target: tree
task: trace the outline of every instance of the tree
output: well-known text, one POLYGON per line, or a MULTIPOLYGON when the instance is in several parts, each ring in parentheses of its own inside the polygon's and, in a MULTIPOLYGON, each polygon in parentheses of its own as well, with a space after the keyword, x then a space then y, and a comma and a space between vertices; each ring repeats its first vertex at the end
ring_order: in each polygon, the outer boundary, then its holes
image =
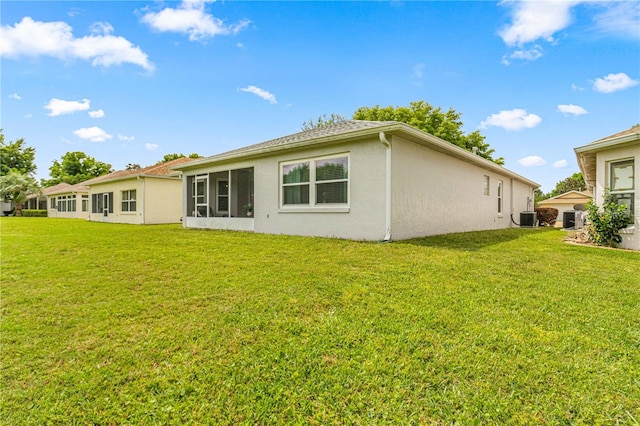
POLYGON ((493 158, 492 154, 496 152, 485 141, 485 137, 477 131, 465 134, 462 129, 461 114, 451 108, 445 112, 439 107, 435 108, 425 101, 412 101, 408 107, 381 107, 377 105, 373 107, 359 107, 353 115, 353 119, 358 120, 387 121, 399 121, 424 131, 467 150, 476 151, 477 155, 490 160, 500 165, 504 164, 503 157, 493 158))
POLYGON ((12 201, 15 205, 15 216, 22 216, 22 207, 29 195, 37 195, 41 194, 41 190, 36 181, 32 176, 20 172, 16 170, 11 170, 5 175, 0 177, 0 195, 3 199, 12 201))
POLYGON ((130 171, 137 170, 141 169, 141 166, 139 164, 135 163, 130 163, 126 165, 125 170, 130 171))
POLYGON ((94 158, 82 152, 68 152, 62 156, 60 161, 54 160, 52 166, 49 168, 51 179, 47 180, 42 179, 42 185, 46 187, 62 183, 74 184, 88 180, 92 178, 104 175, 113 171, 111 164, 98 161, 94 158))
POLYGON ((32 147, 27 147, 23 138, 17 140, 12 142, 5 143, 3 134, 0 128, 0 177, 8 174, 10 170, 15 170, 23 174, 31 174, 35 172, 37 168, 34 162, 35 158, 35 149, 32 147))
MULTIPOLYGON (((185 154, 179 153, 175 153, 171 154, 168 154, 164 155, 163 159, 157 162, 156 165, 158 164, 162 164, 180 158, 186 158, 185 154)), ((193 153, 188 156, 188 158, 198 158, 202 157, 197 153, 193 153)))
POLYGON ((557 183, 555 189, 549 193, 547 198, 554 197, 558 195, 563 194, 572 190, 581 191, 587 188, 583 176, 581 172, 578 172, 557 183))
POLYGON ((324 114, 315 121, 310 119, 302 124, 302 131, 305 131, 323 127, 339 123, 339 122, 346 121, 345 117, 339 114, 334 114, 332 113, 330 117, 327 118, 326 114, 324 114))

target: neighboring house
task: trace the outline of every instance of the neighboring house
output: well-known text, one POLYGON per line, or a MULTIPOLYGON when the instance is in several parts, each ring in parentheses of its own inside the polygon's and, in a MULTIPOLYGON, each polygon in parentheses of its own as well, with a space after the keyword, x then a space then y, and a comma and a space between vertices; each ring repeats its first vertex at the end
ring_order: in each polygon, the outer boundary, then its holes
POLYGON ((96 221, 136 224, 146 224, 179 223, 182 216, 182 186, 180 174, 169 168, 195 160, 191 158, 179 158, 172 161, 136 170, 121 170, 100 177, 88 184, 89 189, 90 203, 89 220, 96 221))
POLYGON ((83 182, 71 185, 66 183, 62 183, 45 189, 44 195, 47 197, 47 203, 48 217, 55 218, 73 218, 88 219, 89 215, 89 192, 87 184, 93 181, 100 179, 100 176, 83 182))
POLYGON ((56 191, 71 186, 66 183, 61 183, 56 185, 48 187, 42 189, 42 193, 38 195, 33 194, 28 196, 26 201, 23 205, 23 210, 48 210, 48 196, 56 191))
POLYGON ((573 211, 575 205, 585 205, 592 199, 592 195, 590 193, 573 190, 539 202, 539 207, 550 208, 554 208, 558 210, 558 215, 557 220, 554 226, 557 227, 563 227, 563 219, 565 211, 573 211))
POLYGON ((620 247, 636 250, 640 250, 640 176, 637 172, 637 168, 640 161, 640 124, 627 130, 595 141, 585 146, 574 148, 580 169, 589 188, 593 193, 596 204, 601 206, 606 188, 610 191, 616 201, 627 206, 632 222, 627 228, 620 231, 623 240, 620 247))
POLYGON ((240 230, 264 233, 332 237, 360 240, 398 240, 445 233, 515 227, 512 215, 518 220, 520 212, 533 209, 533 192, 539 185, 492 162, 443 140, 400 122, 345 121, 334 125, 298 133, 172 167, 183 172, 183 227, 240 230))

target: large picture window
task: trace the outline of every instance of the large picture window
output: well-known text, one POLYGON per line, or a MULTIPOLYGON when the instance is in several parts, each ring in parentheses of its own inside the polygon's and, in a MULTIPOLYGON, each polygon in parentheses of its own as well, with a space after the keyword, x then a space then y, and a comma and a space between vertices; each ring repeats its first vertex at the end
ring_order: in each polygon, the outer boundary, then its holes
POLYGON ((296 205, 301 206, 343 205, 348 204, 349 170, 349 158, 347 154, 338 156, 326 157, 305 160, 293 163, 285 163, 281 164, 282 206, 296 205))
POLYGON ((626 206, 629 216, 633 221, 634 207, 635 186, 634 159, 610 163, 610 180, 609 184, 610 192, 613 198, 618 204, 626 206))
POLYGON ((136 190, 127 190, 122 191, 122 195, 121 212, 135 212, 137 207, 136 204, 136 190))

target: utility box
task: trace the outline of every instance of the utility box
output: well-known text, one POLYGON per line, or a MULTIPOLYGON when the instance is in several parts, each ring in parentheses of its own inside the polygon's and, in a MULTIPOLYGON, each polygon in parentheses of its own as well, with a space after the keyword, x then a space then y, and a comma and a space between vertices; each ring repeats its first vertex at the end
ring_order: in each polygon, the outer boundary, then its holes
POLYGON ((520 213, 520 226, 523 227, 536 227, 537 225, 537 213, 534 211, 526 211, 520 213))

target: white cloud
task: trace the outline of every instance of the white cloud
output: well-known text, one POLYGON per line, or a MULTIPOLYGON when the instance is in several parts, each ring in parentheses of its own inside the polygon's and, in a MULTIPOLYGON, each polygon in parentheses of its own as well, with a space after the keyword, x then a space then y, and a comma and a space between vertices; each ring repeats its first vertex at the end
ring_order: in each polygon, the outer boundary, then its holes
POLYGON ((52 98, 47 105, 44 106, 44 108, 50 110, 49 116, 57 116, 67 114, 71 114, 80 111, 88 110, 90 107, 90 99, 84 99, 80 102, 81 101, 67 101, 55 98, 52 98))
POLYGON ((611 1, 609 2, 599 2, 596 4, 604 9, 601 13, 597 14, 594 18, 596 29, 602 32, 620 36, 625 38, 640 39, 640 3, 631 1, 611 1))
POLYGON ((144 52, 123 37, 117 37, 110 34, 113 29, 108 23, 96 23, 92 28, 92 35, 79 38, 73 36, 72 27, 64 22, 47 22, 35 21, 29 17, 25 17, 13 26, 3 26, 0 32, 0 54, 4 57, 16 59, 22 56, 49 56, 64 60, 77 58, 91 61, 93 66, 102 66, 106 67, 128 63, 140 66, 146 70, 153 70, 153 65, 144 52))
POLYGON ((157 13, 153 12, 149 12, 143 15, 141 21, 156 30, 163 32, 175 32, 189 35, 189 40, 193 41, 202 40, 220 35, 236 34, 246 28, 250 22, 249 20, 244 20, 232 25, 227 25, 221 20, 205 12, 205 5, 213 0, 188 0, 182 2, 175 8, 166 8, 157 13))
POLYGON ((571 85, 572 90, 575 91, 582 91, 586 90, 584 88, 579 86, 574 83, 574 84, 571 85))
POLYGON ((8 97, 12 99, 19 100, 23 99, 21 97, 21 96, 16 93, 13 93, 8 96, 8 97))
POLYGON ((537 45, 529 49, 517 50, 510 54, 510 58, 530 61, 534 61, 538 59, 543 56, 542 52, 542 48, 537 45))
POLYGON ((157 149, 158 147, 159 149, 159 145, 151 143, 145 143, 145 148, 148 150, 152 151, 157 149))
POLYGON ((127 141, 131 141, 135 139, 136 138, 132 136, 128 136, 119 134, 117 136, 119 140, 127 141))
POLYGON ((499 35, 508 46, 522 46, 528 43, 541 39, 551 42, 555 41, 553 37, 555 33, 565 28, 570 24, 572 19, 571 12, 571 8, 576 5, 579 1, 522 1, 512 2, 502 1, 500 5, 509 5, 512 9, 512 23, 506 27, 499 31, 499 35))
POLYGON ((102 129, 96 126, 88 128, 82 128, 74 131, 73 133, 79 138, 88 140, 92 142, 103 142, 109 139, 112 139, 113 136, 107 133, 102 129))
POLYGON ((596 78, 596 79, 593 85, 593 89, 598 92, 605 93, 611 93, 617 91, 626 89, 634 86, 638 84, 638 81, 631 79, 627 74, 623 73, 619 73, 615 74, 612 73, 602 78, 596 78))
POLYGON ((504 110, 490 116, 480 124, 481 128, 486 128, 490 126, 501 127, 507 130, 519 130, 525 128, 532 128, 538 125, 543 120, 537 114, 528 114, 524 109, 513 109, 511 110, 504 110))
POLYGON ((525 167, 537 166, 541 166, 546 164, 546 162, 542 157, 538 156, 528 156, 523 158, 522 158, 517 161, 519 164, 525 167))
POLYGON ((561 112, 565 114, 571 114, 577 116, 588 114, 588 111, 585 109, 583 107, 571 104, 563 105, 565 104, 561 104, 557 106, 557 111, 561 112))
POLYGON ((104 117, 105 114, 103 110, 101 109, 97 110, 88 112, 88 115, 92 118, 100 118, 104 117))
POLYGON ((560 160, 559 160, 553 163, 553 167, 556 168, 565 168, 568 166, 568 162, 564 159, 560 160))
POLYGON ((419 79, 423 78, 426 65, 424 63, 420 63, 415 65, 412 67, 412 73, 413 77, 419 79))
POLYGON ((274 95, 267 91, 252 85, 250 85, 245 88, 241 88, 239 89, 240 91, 254 94, 259 97, 265 100, 266 100, 272 104, 277 104, 277 101, 274 95))
POLYGON ((33 114, 29 113, 25 114, 24 118, 25 118, 29 119, 33 117, 33 114))

